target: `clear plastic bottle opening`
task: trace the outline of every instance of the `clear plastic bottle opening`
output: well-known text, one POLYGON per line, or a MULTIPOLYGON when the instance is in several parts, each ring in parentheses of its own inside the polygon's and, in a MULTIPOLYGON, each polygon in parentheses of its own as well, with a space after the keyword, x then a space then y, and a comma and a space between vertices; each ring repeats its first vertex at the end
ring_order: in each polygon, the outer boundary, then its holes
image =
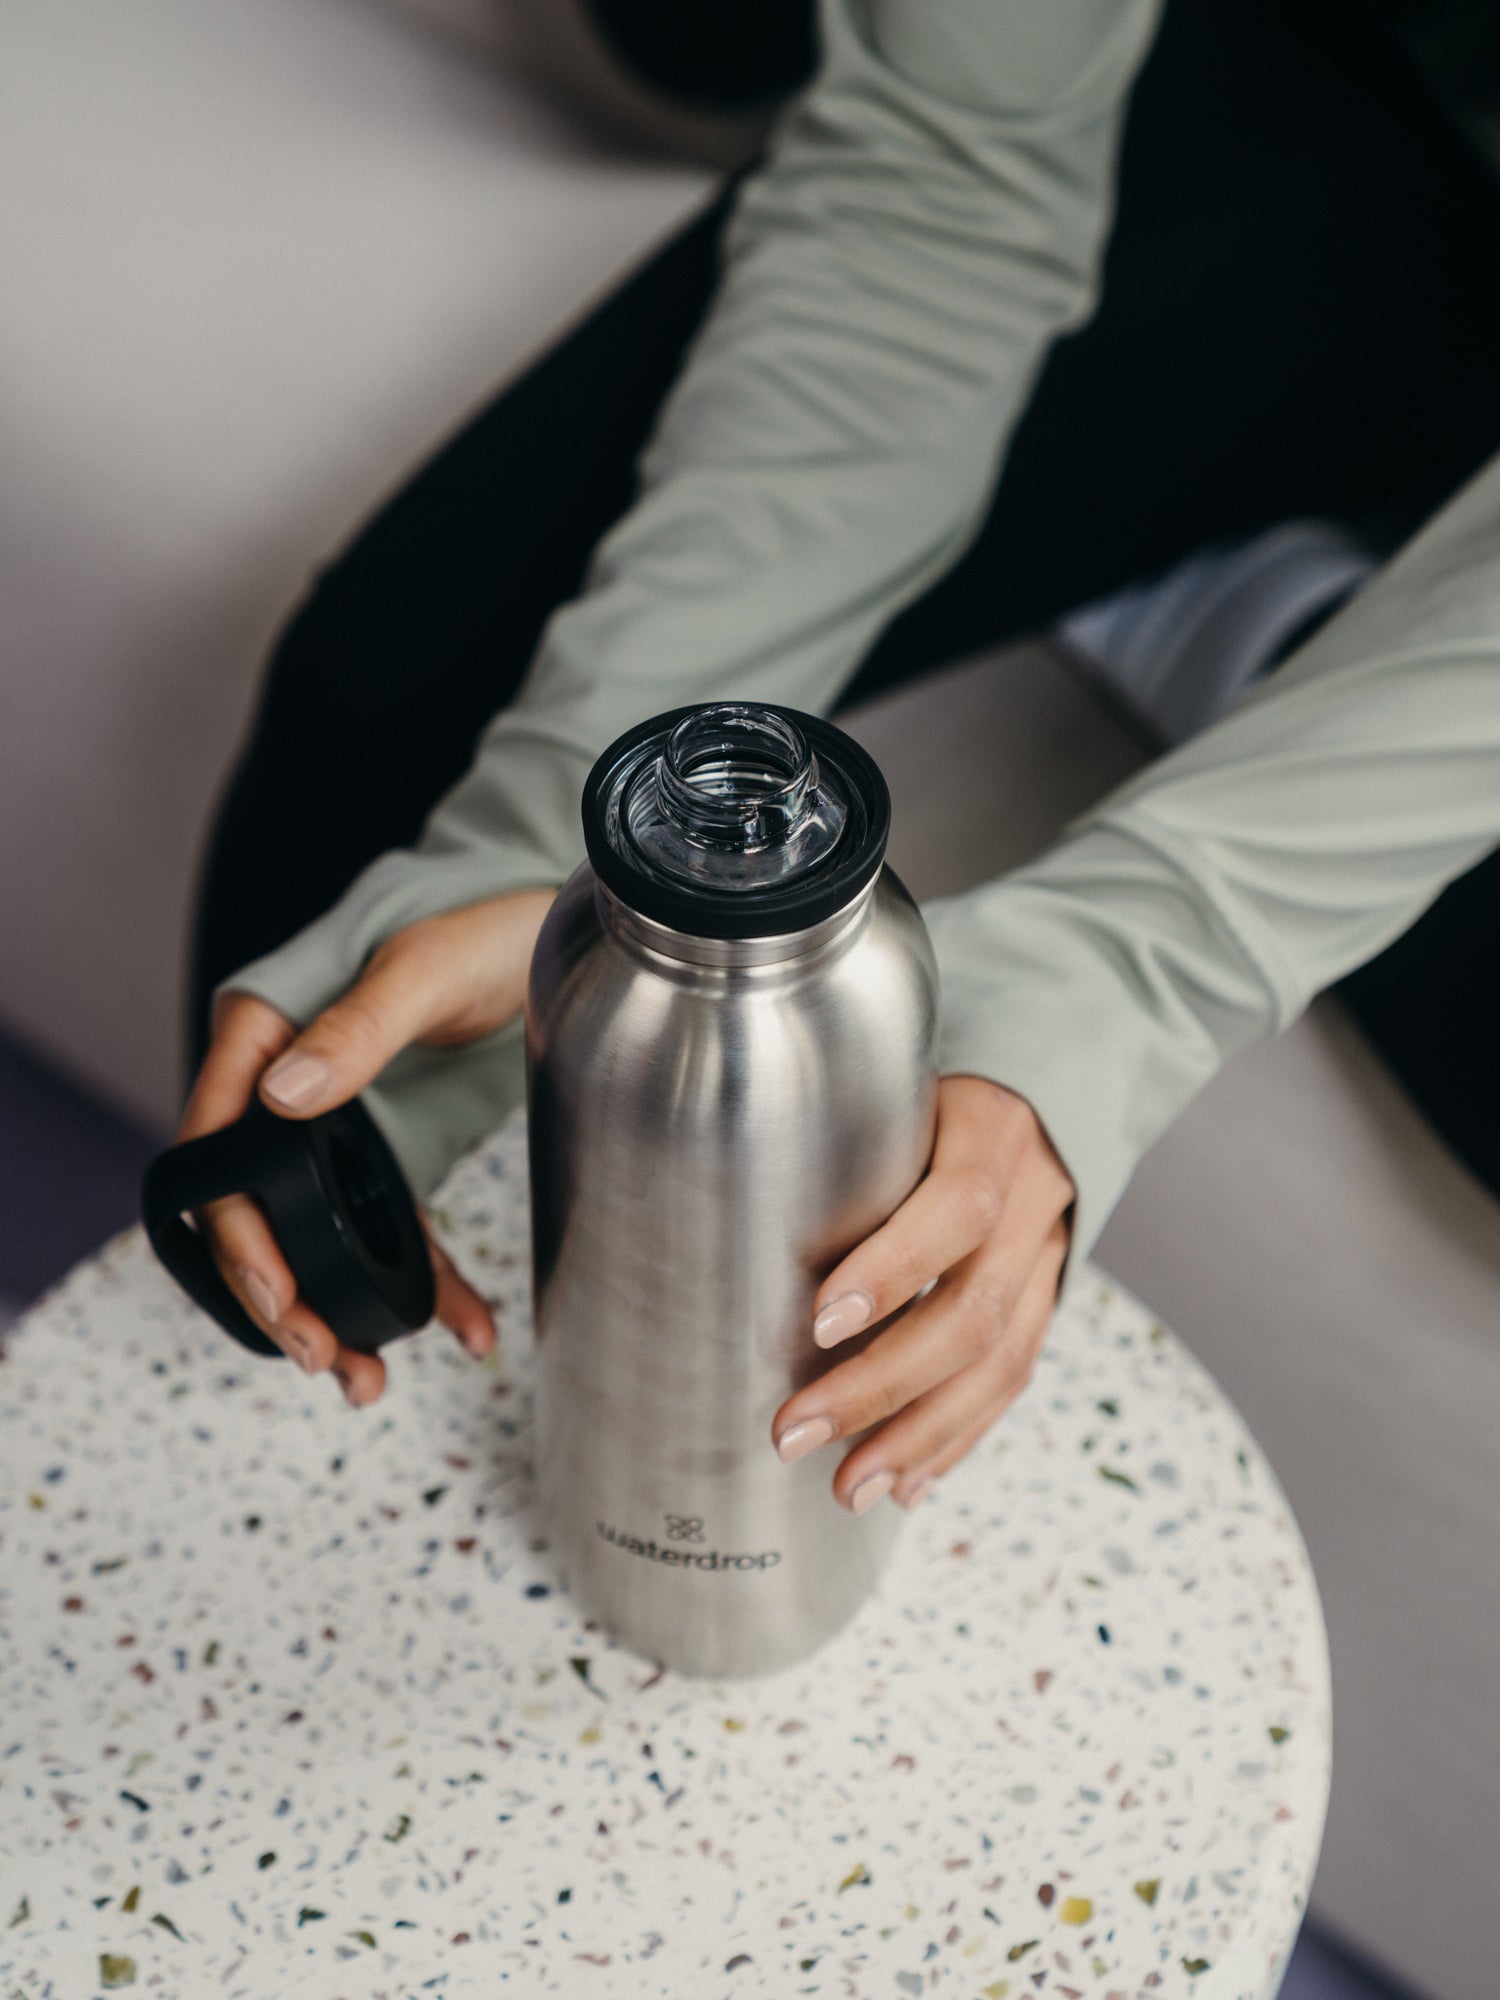
POLYGON ((822 769, 803 733, 785 717, 750 703, 707 704, 676 725, 659 755, 634 774, 619 801, 620 822, 640 865, 674 883, 718 891, 784 883, 830 853, 844 829, 848 805, 835 775, 822 769))

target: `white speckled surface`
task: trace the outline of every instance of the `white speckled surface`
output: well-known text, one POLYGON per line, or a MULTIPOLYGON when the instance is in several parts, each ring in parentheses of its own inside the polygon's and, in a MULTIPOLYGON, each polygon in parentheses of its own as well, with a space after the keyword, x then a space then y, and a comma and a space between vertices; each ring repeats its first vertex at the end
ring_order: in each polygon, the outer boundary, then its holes
POLYGON ((134 1230, 107 1246, 6 1337, 0 1376, 0 1993, 32 2000, 84 2000, 116 1983, 161 1997, 563 1994, 570 2000, 719 2000, 744 1995, 975 2000, 1268 2000, 1276 1991, 1315 1862, 1328 1789, 1329 1693, 1322 1616, 1301 1541, 1275 1480, 1234 1412, 1176 1341, 1102 1277, 1054 1326, 1031 1390, 911 1518, 878 1593, 821 1655, 779 1676, 718 1684, 665 1675, 586 1628, 560 1593, 528 1508, 529 1322, 521 1132, 515 1123, 449 1181, 439 1212, 451 1246, 503 1309, 498 1355, 477 1366, 438 1328, 385 1351, 391 1383, 378 1406, 350 1412, 329 1383, 244 1354, 178 1295, 134 1230))

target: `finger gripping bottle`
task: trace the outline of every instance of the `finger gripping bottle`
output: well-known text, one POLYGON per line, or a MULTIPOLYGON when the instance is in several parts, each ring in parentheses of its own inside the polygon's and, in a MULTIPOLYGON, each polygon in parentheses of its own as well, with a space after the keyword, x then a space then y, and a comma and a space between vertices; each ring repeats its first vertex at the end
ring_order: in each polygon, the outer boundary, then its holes
POLYGON ((824 1352, 812 1340, 811 1300, 825 1275, 905 1199, 929 1163, 936 1118, 937 977, 930 942, 915 903, 883 860, 891 813, 885 780, 862 748, 828 722, 784 707, 726 701, 679 710, 645 721, 614 742, 591 771, 582 803, 588 858, 560 890, 532 957, 526 1027, 537 1372, 535 1462, 541 1511, 565 1581, 582 1608, 627 1647, 687 1675, 764 1675, 808 1656, 842 1628, 874 1588, 905 1516, 889 1502, 857 1517, 831 1495, 833 1472, 864 1431, 787 1464, 775 1453, 770 1420, 792 1392, 861 1350, 876 1328, 824 1352))

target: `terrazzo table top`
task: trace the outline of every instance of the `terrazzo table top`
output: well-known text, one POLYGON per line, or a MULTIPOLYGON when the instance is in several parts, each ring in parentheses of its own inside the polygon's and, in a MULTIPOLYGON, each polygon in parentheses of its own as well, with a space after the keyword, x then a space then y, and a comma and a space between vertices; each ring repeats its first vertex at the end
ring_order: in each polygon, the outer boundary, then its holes
POLYGON ((1294 1938, 1321 1837, 1329 1773, 1329 1686, 1321 1610, 1300 1536, 1266 1460, 1210 1378, 1140 1305, 1094 1272, 1055 1324, 1028 1393, 910 1517, 877 1593, 823 1652, 758 1681, 685 1680, 609 1643, 560 1592, 530 1503, 528 1278, 523 1137, 518 1120, 449 1179, 435 1217, 447 1243, 501 1310, 498 1351, 477 1365, 439 1328, 385 1350, 390 1382, 378 1405, 350 1411, 330 1383, 243 1353, 179 1295, 132 1230, 80 1267, 6 1338, 0 1374, 0 1994, 78 2000, 120 1987, 158 1996, 348 2000, 521 1993, 594 2000, 737 2000, 748 1994, 858 2000, 1270 2000, 1294 1938))

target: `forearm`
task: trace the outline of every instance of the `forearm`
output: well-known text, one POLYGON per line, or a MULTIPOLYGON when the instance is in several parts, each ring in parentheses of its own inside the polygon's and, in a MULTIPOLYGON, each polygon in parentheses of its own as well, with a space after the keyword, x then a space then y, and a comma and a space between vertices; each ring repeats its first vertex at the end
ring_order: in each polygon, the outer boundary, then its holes
POLYGON ((1315 993, 1380 950, 1500 837, 1500 460, 1449 504, 1355 602, 1227 718, 1105 799, 1042 858, 997 882, 928 909, 944 980, 943 1068, 989 1075, 1029 1098, 1079 1187, 1072 1264, 1089 1251, 1140 1156, 1234 1050, 1288 1026, 1315 993))
POLYGON ((1052 337, 1085 317, 1095 299, 1124 94, 1155 23, 1155 0, 1053 0, 1041 11, 1012 0, 874 0, 862 38, 847 0, 826 0, 821 73, 778 130, 765 165, 744 184, 728 234, 725 268, 714 306, 642 458, 640 498, 599 546, 581 594, 555 614, 519 699, 487 729, 470 772, 435 809, 416 848, 378 860, 327 918, 233 980, 302 1019, 351 981, 379 940, 420 917, 506 890, 560 882, 583 855, 577 803, 590 762, 615 734, 647 713, 725 694, 825 708, 886 621, 956 559, 980 521, 1012 427, 1052 337))

